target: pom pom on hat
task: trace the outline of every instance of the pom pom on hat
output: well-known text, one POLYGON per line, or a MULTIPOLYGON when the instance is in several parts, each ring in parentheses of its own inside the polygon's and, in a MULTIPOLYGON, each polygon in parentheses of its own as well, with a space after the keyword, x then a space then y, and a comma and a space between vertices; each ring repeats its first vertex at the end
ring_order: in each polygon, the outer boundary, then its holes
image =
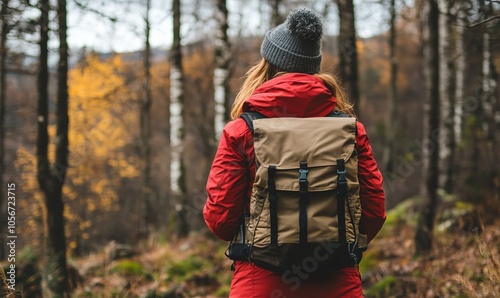
POLYGON ((261 47, 261 54, 268 62, 284 71, 290 72, 315 73, 319 72, 321 61, 321 40, 323 33, 322 19, 320 15, 311 9, 305 8, 299 8, 294 10, 289 14, 285 23, 281 24, 267 32, 261 47))
POLYGON ((313 41, 317 41, 321 39, 323 32, 322 22, 322 18, 315 12, 309 9, 304 8, 300 8, 292 11, 288 16, 286 21, 287 27, 291 34, 295 35, 301 38, 313 41))

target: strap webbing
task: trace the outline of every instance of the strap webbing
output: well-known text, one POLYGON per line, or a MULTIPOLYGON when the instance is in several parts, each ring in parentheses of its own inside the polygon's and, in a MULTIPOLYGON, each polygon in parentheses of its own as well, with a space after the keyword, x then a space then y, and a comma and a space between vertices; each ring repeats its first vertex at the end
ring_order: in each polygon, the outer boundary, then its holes
POLYGON ((254 130, 253 121, 254 120, 265 118, 266 118, 263 114, 253 111, 249 111, 251 112, 246 112, 241 115, 240 117, 246 122, 247 126, 253 135, 254 134, 254 130))
POLYGON ((277 237, 277 196, 275 182, 276 166, 270 165, 268 169, 268 185, 269 197, 268 195, 269 202, 271 234, 270 236, 271 238, 270 244, 273 246, 277 246, 278 242, 277 237))
POLYGON ((307 239, 307 212, 308 186, 307 179, 308 169, 307 162, 300 162, 299 177, 299 188, 300 192, 299 203, 299 225, 300 231, 299 238, 301 244, 306 244, 308 240, 307 239))
POLYGON ((329 115, 328 113, 327 117, 336 117, 345 118, 352 117, 347 114, 343 112, 336 110, 332 111, 329 115))
POLYGON ((346 242, 345 204, 347 197, 347 185, 346 174, 345 163, 343 159, 337 159, 337 172, 338 176, 337 189, 338 213, 338 220, 339 240, 342 244, 346 242))

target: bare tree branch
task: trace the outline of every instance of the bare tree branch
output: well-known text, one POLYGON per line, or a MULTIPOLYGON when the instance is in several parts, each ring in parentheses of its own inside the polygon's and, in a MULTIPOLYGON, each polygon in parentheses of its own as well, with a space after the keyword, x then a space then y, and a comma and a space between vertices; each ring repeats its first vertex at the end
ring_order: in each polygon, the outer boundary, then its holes
POLYGON ((84 4, 78 0, 73 0, 73 1, 76 5, 78 7, 83 10, 88 11, 105 18, 114 23, 118 21, 116 17, 110 16, 104 13, 85 4, 84 4))
POLYGON ((6 72, 11 74, 28 75, 36 75, 37 73, 36 71, 28 70, 17 68, 6 68, 6 72))
POLYGON ((465 26, 468 28, 473 28, 489 22, 495 19, 500 19, 500 15, 495 15, 497 16, 493 16, 479 22, 469 25, 465 26))

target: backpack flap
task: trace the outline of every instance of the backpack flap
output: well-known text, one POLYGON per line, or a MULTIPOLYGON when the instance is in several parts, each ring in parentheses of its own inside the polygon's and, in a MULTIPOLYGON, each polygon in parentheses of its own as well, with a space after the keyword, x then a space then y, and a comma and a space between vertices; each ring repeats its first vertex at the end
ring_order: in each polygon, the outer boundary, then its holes
POLYGON ((348 160, 355 150, 356 119, 352 118, 342 118, 322 117, 320 118, 269 118, 254 120, 254 145, 256 158, 260 165, 266 166, 273 165, 281 169, 293 169, 298 168, 297 160, 307 161, 309 167, 313 167, 329 165, 336 165, 336 160, 340 158, 348 160))
POLYGON ((276 167, 273 184, 277 194, 276 204, 277 216, 277 244, 295 244, 300 242, 299 199, 300 188, 299 176, 300 162, 307 162, 307 190, 308 194, 307 211, 307 242, 340 242, 338 215, 338 204, 336 193, 338 177, 337 170, 337 159, 345 160, 348 200, 344 206, 346 235, 347 242, 355 242, 359 235, 359 221, 361 214, 361 207, 359 201, 359 185, 357 175, 357 155, 355 149, 356 118, 322 118, 269 118, 254 120, 254 145, 256 160, 258 167, 254 184, 251 201, 251 216, 247 231, 251 243, 257 247, 267 247, 271 242, 271 206, 269 198, 269 167, 276 167))

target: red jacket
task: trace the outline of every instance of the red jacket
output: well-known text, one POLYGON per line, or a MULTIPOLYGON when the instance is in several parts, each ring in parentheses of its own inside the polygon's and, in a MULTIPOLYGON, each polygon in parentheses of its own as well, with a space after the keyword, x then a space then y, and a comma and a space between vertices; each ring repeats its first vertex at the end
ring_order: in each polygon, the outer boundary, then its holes
MULTIPOLYGON (((203 211, 205 222, 213 233, 223 240, 229 241, 235 235, 243 208, 244 197, 250 197, 251 185, 255 175, 255 168, 253 142, 252 135, 243 119, 237 119, 228 123, 223 130, 217 152, 208 178, 207 185, 208 198, 203 211)), ((336 100, 324 85, 321 80, 314 76, 300 73, 289 73, 266 82, 256 89, 252 96, 247 99, 243 107, 245 111, 256 111, 268 117, 320 117, 328 115, 334 108, 336 104, 336 100)), ((360 198, 362 206, 362 215, 360 223, 360 231, 368 235, 368 241, 372 240, 381 228, 385 220, 385 199, 382 187, 382 177, 375 161, 364 126, 358 121, 358 129, 356 140, 356 147, 358 154, 358 172, 360 187, 360 198)), ((239 297, 235 292, 244 297, 258 296, 255 291, 251 293, 238 291, 238 287, 243 288, 249 274, 262 278, 270 272, 244 262, 238 262, 233 281, 231 296, 239 297)), ((263 282, 258 282, 261 287, 263 282)))

